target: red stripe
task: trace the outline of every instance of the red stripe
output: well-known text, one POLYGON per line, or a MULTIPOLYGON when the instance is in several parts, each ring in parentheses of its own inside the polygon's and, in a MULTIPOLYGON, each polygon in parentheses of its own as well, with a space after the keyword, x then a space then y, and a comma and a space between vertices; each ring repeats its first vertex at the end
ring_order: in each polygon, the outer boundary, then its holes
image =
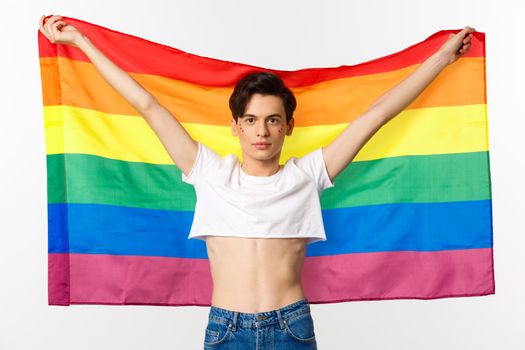
MULTIPOLYGON (((200 56, 185 52, 172 47, 149 41, 139 37, 113 30, 74 18, 64 16, 62 20, 75 26, 82 32, 105 54, 115 63, 127 72, 150 74, 157 75, 201 85, 219 87, 233 87, 240 77, 249 72, 257 70, 267 70, 275 73, 282 77, 286 84, 291 88, 310 85, 324 81, 340 78, 385 72, 421 63, 438 49, 447 40, 449 35, 461 30, 443 30, 433 34, 423 41, 398 52, 356 65, 324 68, 310 68, 293 71, 276 70, 200 56)), ((81 50, 68 45, 54 45, 38 30, 39 52, 40 57, 46 57, 61 56, 76 60, 90 62, 81 50)), ((485 33, 474 31, 470 50, 462 57, 484 57, 485 33)))
MULTIPOLYGON (((366 300, 408 298, 426 299, 494 294, 493 258, 491 248, 479 249, 457 250, 431 252, 391 252, 363 253, 313 257, 306 257, 302 278, 305 295, 310 303, 328 303, 355 300, 366 300)), ((191 259, 143 256, 131 256, 96 254, 69 254, 49 254, 50 275, 49 285, 58 287, 49 289, 49 305, 85 304, 111 304, 186 305, 207 306, 211 305, 212 281, 207 259, 191 259), (68 269, 69 262, 70 279, 64 278, 64 274, 68 269), (70 282, 69 289, 63 285, 64 281, 70 282), (69 290, 71 295, 66 298, 64 290, 69 290)))

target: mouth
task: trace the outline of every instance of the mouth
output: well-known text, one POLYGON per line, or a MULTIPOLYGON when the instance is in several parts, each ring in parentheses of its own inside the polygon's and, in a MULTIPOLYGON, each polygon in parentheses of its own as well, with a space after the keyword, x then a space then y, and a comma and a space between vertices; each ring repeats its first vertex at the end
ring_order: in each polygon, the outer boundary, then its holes
POLYGON ((265 149, 269 147, 270 147, 271 144, 269 143, 262 142, 260 143, 254 143, 253 146, 258 149, 265 149))

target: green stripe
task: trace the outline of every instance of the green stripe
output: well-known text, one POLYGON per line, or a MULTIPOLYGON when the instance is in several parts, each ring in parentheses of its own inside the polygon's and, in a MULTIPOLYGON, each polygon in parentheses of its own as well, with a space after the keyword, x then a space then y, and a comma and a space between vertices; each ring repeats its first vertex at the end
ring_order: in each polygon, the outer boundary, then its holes
POLYGON ((48 203, 67 203, 66 197, 65 180, 65 168, 64 159, 65 159, 63 154, 59 154, 55 155, 47 155, 47 183, 48 203))
MULTIPOLYGON (((413 202, 442 202, 490 199, 489 167, 488 152, 470 152, 465 153, 394 157, 368 161, 353 162, 343 170, 335 180, 335 187, 325 190, 321 198, 322 209, 328 209, 386 203, 413 202)), ((193 186, 182 182, 180 169, 173 164, 165 165, 121 161, 87 154, 55 154, 47 156, 48 174, 48 203, 66 203, 66 191, 64 191, 64 164, 67 164, 67 203, 92 203, 156 209, 179 210, 193 211, 195 207, 196 198, 193 186)))
POLYGON ((424 202, 443 202, 491 199, 491 193, 489 171, 489 152, 476 152, 394 157, 362 162, 352 162, 334 181, 335 187, 325 190, 321 198, 321 206, 326 209, 389 203, 424 202))
POLYGON ((196 199, 193 186, 182 182, 180 169, 172 164, 153 164, 118 160, 87 154, 69 154, 55 154, 47 156, 48 174, 48 203, 89 203, 104 204, 155 209, 186 210, 190 211, 194 210, 196 199), (63 172, 64 162, 67 166, 67 201, 65 201, 65 186, 63 172))

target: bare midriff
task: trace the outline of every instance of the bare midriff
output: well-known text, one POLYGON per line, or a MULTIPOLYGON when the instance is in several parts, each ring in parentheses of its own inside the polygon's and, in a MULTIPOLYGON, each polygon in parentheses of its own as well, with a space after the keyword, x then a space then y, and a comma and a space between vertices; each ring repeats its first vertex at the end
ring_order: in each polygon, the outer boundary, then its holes
POLYGON ((304 297, 301 281, 301 277, 306 248, 307 238, 255 238, 212 236, 206 236, 207 251, 213 283, 213 289, 211 305, 233 311, 252 313, 274 310, 297 301, 304 297))

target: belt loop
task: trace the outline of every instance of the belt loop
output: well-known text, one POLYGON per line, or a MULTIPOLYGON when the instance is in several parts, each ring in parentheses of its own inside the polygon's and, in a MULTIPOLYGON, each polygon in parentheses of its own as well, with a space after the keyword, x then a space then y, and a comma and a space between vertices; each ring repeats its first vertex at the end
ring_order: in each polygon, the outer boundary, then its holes
POLYGON ((235 332, 236 330, 237 323, 239 312, 235 311, 234 311, 232 323, 232 331, 235 332))
POLYGON ((284 325, 283 318, 281 314, 281 311, 278 309, 276 309, 276 311, 279 323, 280 329, 284 329, 284 325))

